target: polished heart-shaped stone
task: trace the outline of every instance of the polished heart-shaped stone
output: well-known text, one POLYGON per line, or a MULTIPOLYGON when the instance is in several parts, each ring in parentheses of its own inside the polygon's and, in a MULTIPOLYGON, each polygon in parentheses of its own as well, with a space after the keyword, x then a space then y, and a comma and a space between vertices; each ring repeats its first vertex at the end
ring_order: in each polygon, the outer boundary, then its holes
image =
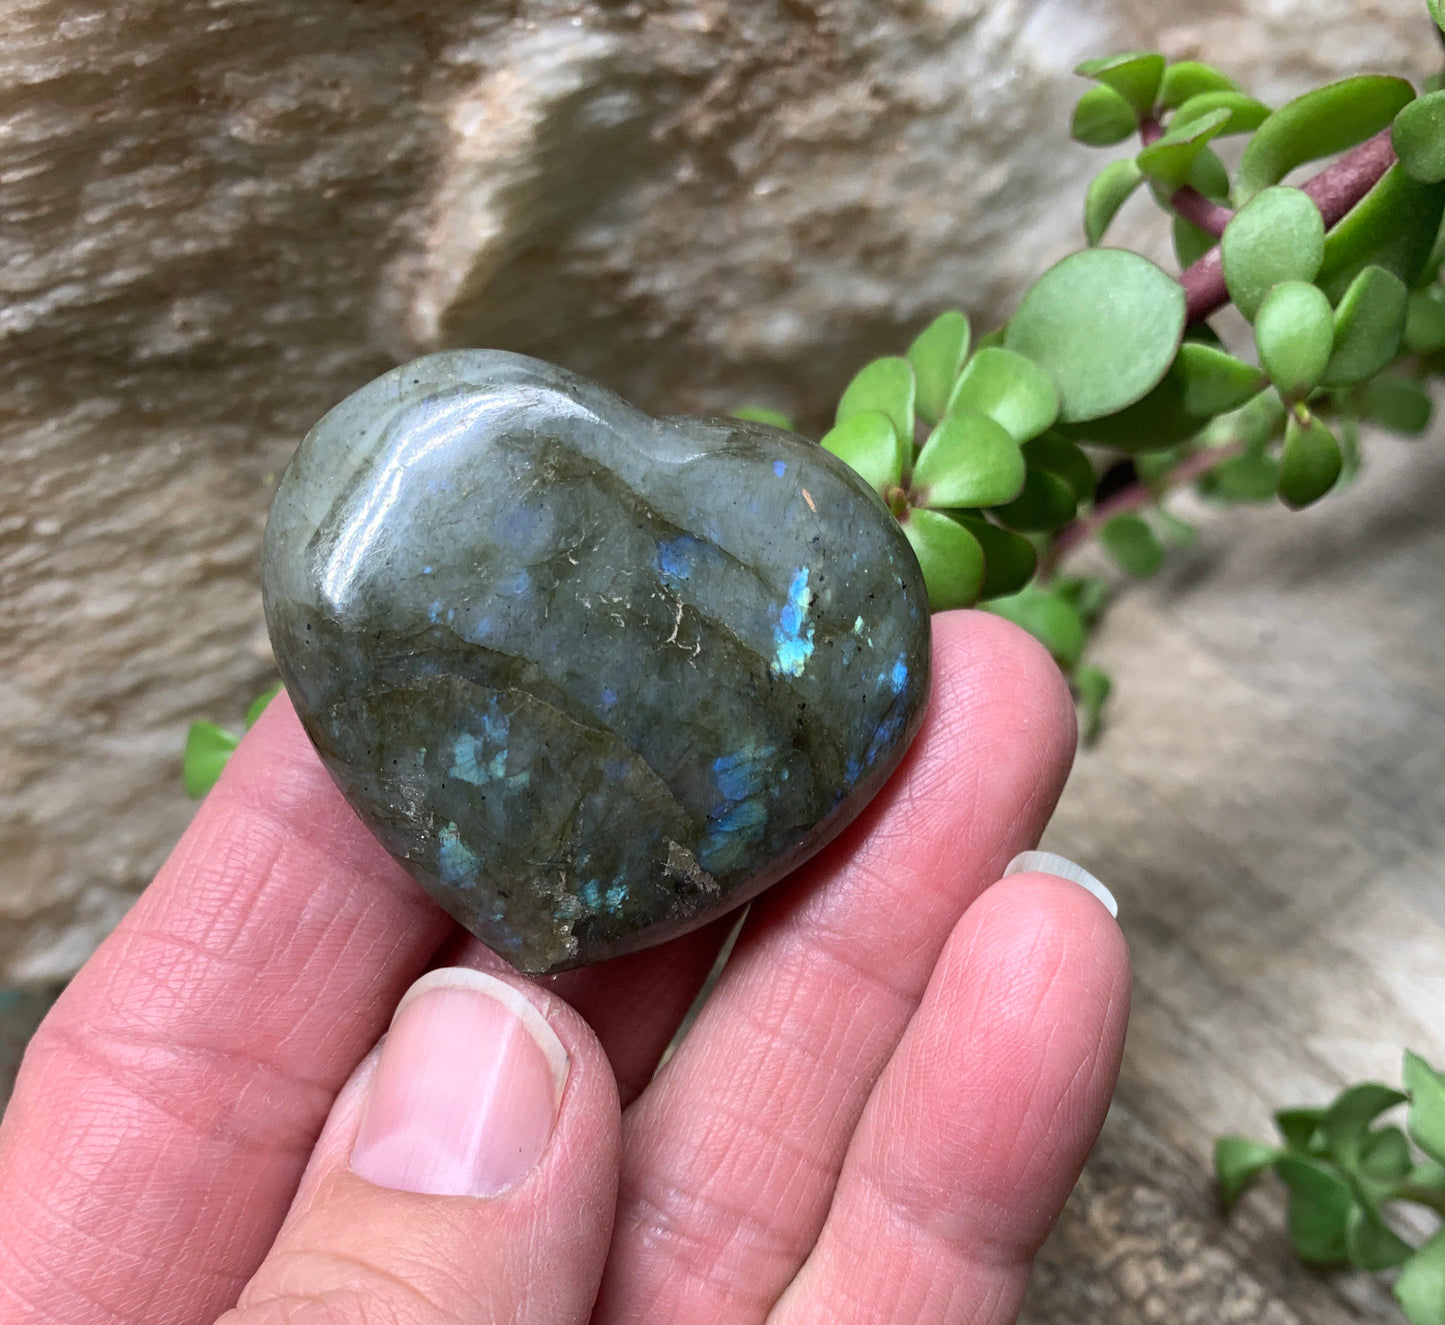
POLYGON ((385 374, 338 405, 308 433, 282 479, 265 535, 264 606, 278 666, 304 726, 346 798, 389 851, 464 926, 522 970, 538 974, 605 959, 677 935, 741 903, 800 863, 851 820, 897 765, 921 721, 929 679, 929 615, 921 573, 903 534, 878 497, 835 457, 792 433, 740 420, 648 418, 600 386, 540 361, 494 351, 438 353, 385 374))

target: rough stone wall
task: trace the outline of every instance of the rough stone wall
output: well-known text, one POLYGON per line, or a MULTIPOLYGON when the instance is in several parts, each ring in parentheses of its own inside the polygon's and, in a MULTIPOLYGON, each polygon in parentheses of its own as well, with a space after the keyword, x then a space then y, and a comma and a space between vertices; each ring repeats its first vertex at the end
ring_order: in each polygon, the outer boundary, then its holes
POLYGON ((1269 6, 1172 0, 706 0, 654 5, 552 0, 0 0, 0 847, 0 981, 33 984, 71 972, 144 884, 191 812, 177 785, 178 750, 191 717, 234 719, 270 676, 256 588, 256 552, 269 493, 296 439, 325 408, 396 358, 446 345, 491 344, 543 355, 595 376, 647 406, 674 411, 772 403, 815 425, 860 359, 898 346, 929 313, 953 303, 998 318, 1029 276, 1077 242, 1082 183, 1099 161, 1064 135, 1077 58, 1140 44, 1221 60, 1276 98, 1327 75, 1375 68, 1425 73, 1435 59, 1419 0, 1281 0, 1269 6))

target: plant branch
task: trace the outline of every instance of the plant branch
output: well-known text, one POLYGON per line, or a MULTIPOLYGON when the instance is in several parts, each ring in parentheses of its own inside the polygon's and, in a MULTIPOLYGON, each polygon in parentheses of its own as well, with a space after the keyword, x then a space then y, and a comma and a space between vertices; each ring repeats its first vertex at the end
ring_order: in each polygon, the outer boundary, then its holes
MULTIPOLYGON (((1315 201, 1323 217, 1326 231, 1338 223, 1372 189, 1396 161, 1390 129, 1386 129, 1344 155, 1300 187, 1315 201)), ((1182 274, 1179 280, 1185 289, 1188 320, 1191 325, 1202 322, 1229 302, 1219 247, 1215 246, 1182 274)))
MULTIPOLYGON (((1186 184, 1175 190, 1168 199, 1168 205, 1187 221, 1217 238, 1221 237, 1225 227, 1235 215, 1230 208, 1214 202, 1191 185, 1186 184)), ((1140 125, 1140 137, 1145 147, 1149 146, 1163 136, 1164 128, 1158 118, 1150 116, 1140 125)))
POLYGON ((1053 538, 1040 556, 1037 575, 1040 580, 1047 579, 1070 552, 1087 541, 1114 517, 1146 507, 1170 489, 1195 480, 1243 451, 1246 443, 1236 441, 1192 453, 1163 476, 1151 482, 1137 481, 1097 505, 1087 515, 1074 519, 1053 538))

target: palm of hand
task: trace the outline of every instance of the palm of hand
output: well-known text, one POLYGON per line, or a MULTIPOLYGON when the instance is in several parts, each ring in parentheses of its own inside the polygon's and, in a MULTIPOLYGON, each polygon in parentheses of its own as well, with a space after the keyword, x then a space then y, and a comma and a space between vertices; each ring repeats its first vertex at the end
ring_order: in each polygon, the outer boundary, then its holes
MULTIPOLYGON (((654 1077, 657 1062, 715 958, 727 922, 630 958, 534 983, 507 971, 450 925, 354 821, 283 702, 272 704, 148 892, 72 984, 33 1042, 0 1134, 0 1320, 181 1325, 226 1316, 227 1325, 454 1321, 1012 1321, 1034 1252, 1057 1215, 1100 1124, 1117 1069, 1128 1002, 1128 962, 1119 930, 1099 904, 1068 882, 1027 874, 990 888, 1014 853, 1034 844, 1061 788, 1073 747, 1072 703, 1051 662, 1013 627, 978 613, 935 617, 935 684, 928 723, 897 776, 845 836, 753 907, 722 980, 676 1054, 654 1077), (376 1043, 406 987, 439 955, 445 964, 484 967, 524 994, 544 1015, 569 1060, 558 1113, 536 1164, 500 1196, 427 1195, 366 1182, 349 1162, 377 1071, 376 1043)), ((414 1081, 449 1070, 443 1053, 422 1061, 414 1081)))

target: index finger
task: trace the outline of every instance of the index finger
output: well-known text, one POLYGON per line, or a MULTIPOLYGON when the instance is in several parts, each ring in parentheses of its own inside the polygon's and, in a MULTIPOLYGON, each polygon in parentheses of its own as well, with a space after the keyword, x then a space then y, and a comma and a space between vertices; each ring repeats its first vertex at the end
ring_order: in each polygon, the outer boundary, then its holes
POLYGON ((156 879, 63 995, 31 1042, 0 1132, 0 1305, 41 1308, 46 1319, 170 1323, 211 1320, 231 1305, 274 1237, 331 1102, 350 1070, 381 1034, 395 1004, 452 924, 359 824, 316 757, 284 695, 257 722, 156 879))

